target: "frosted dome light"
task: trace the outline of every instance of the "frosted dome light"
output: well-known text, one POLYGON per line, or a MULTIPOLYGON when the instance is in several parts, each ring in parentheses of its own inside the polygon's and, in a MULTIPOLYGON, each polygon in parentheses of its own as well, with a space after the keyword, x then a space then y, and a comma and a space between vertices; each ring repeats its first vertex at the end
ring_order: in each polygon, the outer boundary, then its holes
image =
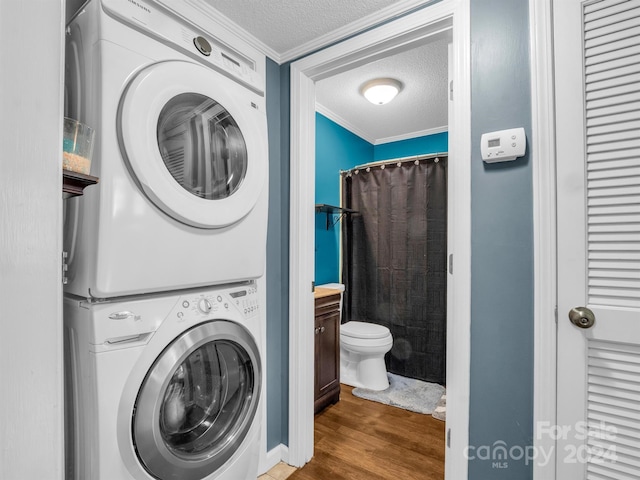
POLYGON ((375 105, 382 105, 388 103, 399 93, 403 85, 397 80, 389 78, 382 78, 369 81, 362 86, 361 91, 365 98, 375 105))

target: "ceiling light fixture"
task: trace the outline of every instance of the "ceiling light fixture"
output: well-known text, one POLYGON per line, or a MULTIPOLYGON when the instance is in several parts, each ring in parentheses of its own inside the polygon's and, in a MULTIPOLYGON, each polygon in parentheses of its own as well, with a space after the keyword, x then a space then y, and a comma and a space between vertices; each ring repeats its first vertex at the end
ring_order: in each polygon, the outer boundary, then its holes
POLYGON ((367 100, 376 105, 382 105, 389 102, 399 93, 402 88, 402 84, 400 81, 390 78, 379 78, 366 82, 361 88, 361 92, 367 100))

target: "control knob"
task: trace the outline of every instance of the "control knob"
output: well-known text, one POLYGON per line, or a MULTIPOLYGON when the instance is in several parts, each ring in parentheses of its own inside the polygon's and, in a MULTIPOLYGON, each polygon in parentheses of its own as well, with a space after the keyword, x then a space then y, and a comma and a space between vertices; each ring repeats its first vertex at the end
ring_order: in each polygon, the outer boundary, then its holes
POLYGON ((205 298, 203 298, 199 300, 198 305, 198 309, 203 313, 208 313, 211 311, 212 307, 211 303, 205 298))

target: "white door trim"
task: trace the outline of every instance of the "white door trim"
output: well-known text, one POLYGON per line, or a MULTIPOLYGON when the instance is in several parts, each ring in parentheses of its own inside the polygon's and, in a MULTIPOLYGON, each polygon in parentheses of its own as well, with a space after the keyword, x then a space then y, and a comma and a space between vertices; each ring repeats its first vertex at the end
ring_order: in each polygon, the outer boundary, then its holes
POLYGON ((449 226, 450 254, 455 254, 455 274, 448 277, 447 407, 448 411, 447 429, 452 432, 446 454, 446 479, 467 478, 468 463, 464 455, 468 441, 470 350, 470 229, 471 225, 470 198, 470 35, 469 0, 444 0, 435 4, 304 58, 291 65, 290 235, 289 334, 289 464, 303 466, 313 456, 313 398, 314 358, 312 282, 314 278, 314 245, 315 229, 314 214, 315 144, 315 81, 409 48, 414 43, 453 27, 453 57, 452 74, 454 93, 453 117, 450 121, 449 148, 449 208, 452 221, 449 226))
POLYGON ((534 479, 555 480, 556 442, 548 435, 539 435, 539 426, 551 426, 556 424, 556 353, 557 335, 556 234, 556 183, 553 63, 553 32, 551 0, 530 1, 530 16, 532 121, 533 179, 534 237, 534 411, 533 419, 534 449, 538 452, 545 452, 545 458, 549 458, 548 463, 534 462, 534 479), (551 457, 546 456, 551 452, 551 457))

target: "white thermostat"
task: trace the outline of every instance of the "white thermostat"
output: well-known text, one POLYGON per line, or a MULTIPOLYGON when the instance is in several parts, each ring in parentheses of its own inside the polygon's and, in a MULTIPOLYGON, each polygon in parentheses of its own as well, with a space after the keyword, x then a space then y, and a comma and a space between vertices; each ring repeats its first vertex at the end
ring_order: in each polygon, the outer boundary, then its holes
POLYGON ((481 138, 481 152, 483 161, 490 163, 509 161, 513 160, 524 155, 526 147, 526 138, 524 128, 515 128, 511 129, 493 132, 483 134, 481 138))

